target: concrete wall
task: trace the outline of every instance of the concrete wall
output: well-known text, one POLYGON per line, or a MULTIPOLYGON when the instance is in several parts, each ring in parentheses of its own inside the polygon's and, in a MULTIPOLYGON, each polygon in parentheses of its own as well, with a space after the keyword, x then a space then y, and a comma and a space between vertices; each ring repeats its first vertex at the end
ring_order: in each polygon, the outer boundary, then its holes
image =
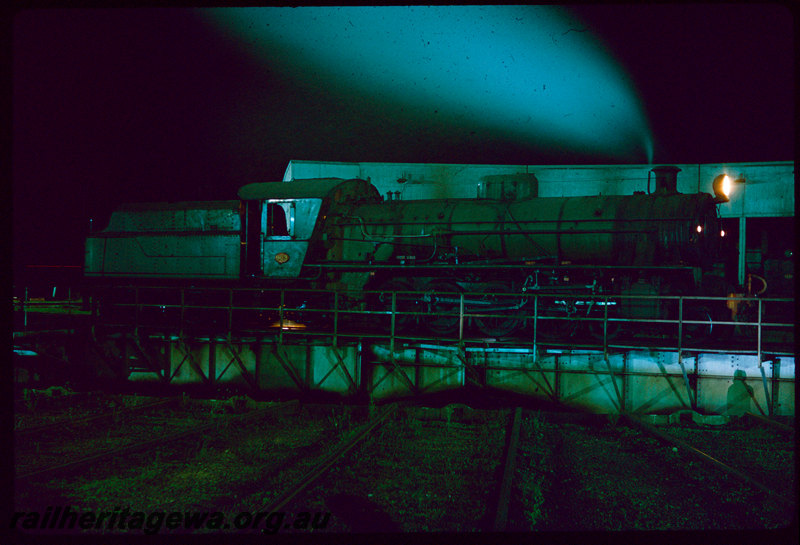
POLYGON ((677 352, 648 350, 631 351, 609 355, 607 361, 601 352, 558 350, 537 354, 528 349, 468 349, 459 356, 455 347, 403 348, 394 352, 393 364, 388 346, 371 347, 372 360, 365 365, 365 385, 376 399, 421 395, 445 389, 459 388, 468 381, 467 376, 485 376, 485 386, 509 391, 598 413, 617 413, 623 410, 643 414, 666 414, 685 409, 694 409, 704 414, 739 415, 748 412, 767 414, 771 405, 773 415, 794 415, 795 374, 793 357, 767 359, 759 368, 757 356, 706 353, 684 354, 679 362, 677 352))
POLYGON ((725 172, 734 178, 742 178, 746 180, 745 184, 735 186, 728 203, 724 203, 719 206, 719 217, 760 217, 795 216, 794 164, 790 162, 781 163, 736 163, 725 165, 701 165, 700 171, 702 179, 713 179, 719 173, 725 172))
MULTIPOLYGON (((635 191, 647 191, 648 173, 653 165, 477 165, 455 164, 389 163, 342 163, 293 160, 289 163, 283 181, 306 178, 333 177, 370 179, 384 197, 388 191, 401 191, 401 199, 464 198, 476 198, 478 184, 484 176, 534 173, 539 182, 539 197, 581 196, 605 194, 631 194, 635 191)), ((730 203, 720 205, 720 217, 761 216, 794 216, 794 164, 790 162, 767 163, 679 164, 677 190, 683 193, 712 192, 712 182, 717 175, 726 173, 735 178, 745 178, 746 184, 735 186, 730 203)), ((655 187, 651 180, 651 191, 655 187)))

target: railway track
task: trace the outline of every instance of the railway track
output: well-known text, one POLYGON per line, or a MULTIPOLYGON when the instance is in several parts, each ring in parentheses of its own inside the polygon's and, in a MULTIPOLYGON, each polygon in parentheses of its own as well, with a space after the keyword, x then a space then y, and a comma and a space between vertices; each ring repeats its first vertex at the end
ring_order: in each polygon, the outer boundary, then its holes
POLYGON ((97 423, 107 420, 114 420, 125 414, 138 412, 156 408, 163 408, 177 403, 177 398, 169 398, 120 408, 116 408, 96 414, 85 416, 73 417, 67 416, 46 424, 18 428, 14 430, 15 437, 20 437, 46 433, 46 432, 62 430, 66 428, 72 428, 90 423, 97 423))
POLYGON ((205 507, 216 513, 228 503, 254 496, 256 504, 263 502, 264 497, 258 494, 261 487, 278 491, 287 477, 296 474, 337 445, 342 433, 360 421, 350 406, 304 405, 292 401, 235 416, 223 417, 178 432, 100 452, 61 464, 17 475, 17 510, 44 512, 46 505, 78 505, 97 512, 111 509, 111 504, 149 513, 175 510, 205 512, 205 507))
MULTIPOLYGON (((219 417, 139 440, 130 432, 125 443, 50 464, 17 468, 17 485, 52 505, 55 497, 107 510, 110 502, 143 510, 183 510, 234 514, 328 513, 326 532, 519 531, 776 528, 790 520, 795 504, 791 492, 794 446, 789 430, 757 427, 753 430, 684 428, 655 429, 639 421, 591 415, 544 414, 521 408, 478 410, 456 404, 436 409, 405 405, 385 407, 374 412, 348 406, 283 404, 238 415, 219 417), (773 446, 760 460, 752 444, 769 440, 773 446)), ((108 414, 82 418, 62 428, 49 425, 22 431, 23 441, 49 434, 74 434, 83 427, 109 420, 108 414)), ((160 404, 148 404, 127 413, 144 422, 168 424, 171 416, 160 413, 146 420, 146 413, 162 411, 160 404)))
POLYGON ((766 426, 783 433, 787 433, 793 435, 795 434, 795 429, 793 426, 779 422, 771 418, 768 418, 764 416, 752 413, 746 413, 746 416, 761 425, 766 426))
MULTIPOLYGON (((790 486, 794 481, 792 456, 783 456, 776 461, 772 456, 781 450, 787 451, 790 444, 784 444, 783 449, 777 448, 766 441, 759 441, 765 451, 772 447, 772 453, 770 466, 776 468, 771 471, 763 466, 763 460, 759 462, 743 454, 744 450, 737 449, 743 441, 741 433, 707 429, 679 428, 665 432, 632 416, 627 416, 626 420, 647 433, 658 438, 684 453, 732 477, 754 489, 764 493, 776 501, 786 504, 792 502, 790 486), (725 460, 726 453, 730 456, 732 452, 737 453, 732 461, 725 460), (725 445, 724 452, 720 445, 725 445)), ((758 441, 753 432, 747 432, 746 441, 758 441)), ((758 434, 760 438, 770 438, 770 434, 758 434)))
MULTIPOLYGON (((636 427, 603 425, 578 426, 579 438, 557 438, 559 427, 550 422, 548 434, 543 432, 547 424, 530 424, 537 416, 517 408, 509 418, 503 441, 494 445, 498 463, 491 472, 495 487, 479 492, 482 514, 452 527, 448 526, 441 509, 427 509, 427 517, 440 520, 423 522, 406 512, 404 520, 398 521, 397 505, 380 504, 379 493, 371 494, 360 483, 375 487, 378 479, 360 479, 360 472, 371 473, 360 461, 381 465, 385 445, 375 438, 353 459, 327 463, 324 469, 332 471, 314 486, 309 478, 286 490, 280 500, 261 508, 268 512, 288 509, 328 509, 346 520, 344 528, 357 531, 472 530, 504 531, 537 529, 536 522, 546 518, 544 529, 575 530, 575 521, 585 521, 585 530, 682 528, 704 529, 708 523, 721 530, 742 527, 776 527, 789 522, 794 503, 787 485, 763 479, 763 469, 754 463, 738 469, 703 450, 638 420, 628 419, 636 427), (577 484, 574 490, 563 493, 562 473, 577 484), (670 514, 664 519, 652 516, 666 507, 670 514), (555 463, 553 467, 531 462, 531 458, 555 463), (769 502, 770 507, 761 512, 753 506, 769 502), (593 522, 585 511, 598 514, 593 522), (520 432, 527 420, 527 433, 520 432), (561 486, 562 493, 552 493, 561 486), (504 441, 505 449, 497 448, 504 441), (584 508, 571 510, 576 505, 584 508)), ((736 431, 731 431, 722 440, 735 448, 736 431)), ((449 475, 451 482, 468 479, 451 471, 449 475)), ((447 473, 446 456, 439 469, 447 473)), ((741 442, 754 439, 739 435, 741 442)), ((789 464, 782 467, 784 471, 792 471, 789 464)), ((418 502, 421 511, 425 511, 424 502, 418 502)), ((417 493, 412 487, 404 494, 417 493)), ((334 525, 333 531, 344 531, 334 525)))
POLYGON ((64 387, 54 386, 43 390, 31 389, 20 391, 20 395, 14 399, 14 433, 28 433, 24 431, 51 425, 55 428, 61 425, 104 414, 111 414, 129 409, 133 410, 152 401, 163 401, 163 399, 154 399, 143 396, 122 396, 111 394, 92 392, 76 392, 64 387))
POLYGON ((439 530, 503 530, 505 526, 511 494, 514 463, 522 410, 474 411, 467 407, 447 407, 434 412, 434 417, 416 412, 425 410, 406 406, 396 412, 395 418, 387 418, 390 408, 383 412, 306 475, 294 482, 270 503, 261 507, 260 511, 275 512, 327 511, 331 513, 330 532, 389 532, 439 530), (453 419, 453 412, 462 413, 453 419))
MULTIPOLYGON (((736 529, 777 528, 790 524, 795 502, 784 486, 764 479, 757 462, 739 467, 704 445, 677 437, 685 428, 661 430, 630 417, 623 420, 627 425, 613 425, 607 420, 591 418, 592 422, 560 421, 539 416, 524 422, 520 448, 522 463, 515 478, 516 488, 510 518, 510 530, 569 531, 683 529, 736 529)), ((716 431, 718 443, 737 450, 734 432, 724 435, 716 431)), ((738 432, 739 441, 746 442, 754 437, 738 432)), ((785 476, 790 476, 791 467, 784 465, 785 476)))
MULTIPOLYGON (((112 429, 91 430, 84 434, 71 436, 69 440, 58 444, 61 450, 49 451, 49 447, 57 442, 51 439, 44 445, 48 452, 41 455, 42 439, 36 441, 36 434, 55 434, 58 429, 62 432, 67 428, 63 425, 58 428, 49 425, 23 431, 17 442, 15 483, 19 485, 32 480, 40 480, 76 470, 101 461, 151 449, 156 449, 172 442, 194 437, 216 428, 227 427, 254 419, 277 409, 283 408, 288 404, 281 404, 225 418, 205 418, 199 423, 186 424, 188 418, 181 419, 181 424, 174 426, 176 418, 165 418, 160 413, 154 417, 141 414, 142 412, 167 405, 171 401, 163 401, 129 409, 126 413, 139 413, 137 422, 124 425, 117 424, 118 428, 114 430, 115 441, 110 441, 112 429), (87 444, 99 446, 90 454, 84 453, 87 444), (109 446, 121 441, 121 445, 109 446), (83 455, 74 455, 81 451, 83 455)), ((70 424, 83 424, 120 415, 114 412, 83 419, 70 424)))
POLYGON ((335 449, 295 482, 259 511, 270 512, 281 511, 289 502, 313 483, 357 445, 363 441, 381 425, 396 410, 397 406, 393 404, 384 408, 378 414, 340 443, 335 449))

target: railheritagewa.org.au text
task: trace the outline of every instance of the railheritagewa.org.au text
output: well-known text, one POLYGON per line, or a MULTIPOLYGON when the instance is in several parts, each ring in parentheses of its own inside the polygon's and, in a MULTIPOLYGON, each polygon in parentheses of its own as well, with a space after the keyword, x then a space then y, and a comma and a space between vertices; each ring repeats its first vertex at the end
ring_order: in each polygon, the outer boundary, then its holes
POLYGON ((325 530, 330 518, 330 512, 300 512, 296 513, 278 512, 240 512, 229 518, 221 512, 154 511, 150 512, 134 511, 128 508, 118 507, 110 511, 79 510, 68 506, 48 506, 44 512, 36 511, 19 511, 12 514, 9 528, 25 531, 53 531, 57 532, 92 531, 112 532, 116 531, 139 532, 149 535, 165 532, 182 532, 200 530, 236 531, 241 530, 258 531, 271 534, 284 531, 325 530))

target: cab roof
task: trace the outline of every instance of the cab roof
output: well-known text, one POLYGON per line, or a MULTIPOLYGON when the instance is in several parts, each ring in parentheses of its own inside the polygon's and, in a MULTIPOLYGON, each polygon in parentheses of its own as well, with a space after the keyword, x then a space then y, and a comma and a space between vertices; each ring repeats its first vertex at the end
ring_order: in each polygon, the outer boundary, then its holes
POLYGON ((238 197, 242 200, 324 198, 333 197, 336 201, 353 200, 381 200, 380 195, 377 190, 370 182, 359 179, 346 180, 339 178, 319 178, 315 179, 302 179, 289 182, 272 182, 252 183, 239 188, 238 197))

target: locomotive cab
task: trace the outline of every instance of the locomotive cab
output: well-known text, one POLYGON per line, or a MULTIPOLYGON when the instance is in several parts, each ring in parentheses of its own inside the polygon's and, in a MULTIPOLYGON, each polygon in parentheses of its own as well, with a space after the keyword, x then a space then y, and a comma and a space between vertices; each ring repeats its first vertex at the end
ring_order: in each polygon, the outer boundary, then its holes
POLYGON ((239 190, 239 197, 245 201, 248 213, 245 247, 246 267, 251 276, 280 279, 297 278, 308 258, 322 238, 324 218, 346 207, 351 203, 363 201, 380 201, 380 197, 373 185, 363 180, 313 179, 294 181, 290 183, 257 183, 246 185, 239 190))
POLYGON ((298 276, 305 260, 323 200, 320 198, 280 200, 269 199, 262 201, 259 222, 263 236, 259 242, 259 255, 260 273, 269 278, 294 278, 298 276))
POLYGON ((245 201, 246 217, 246 228, 243 242, 243 259, 247 275, 251 277, 271 276, 282 277, 295 277, 299 272, 311 233, 307 221, 298 223, 298 209, 304 218, 311 220, 311 232, 321 203, 321 199, 290 199, 288 200, 253 200, 245 201), (264 259, 272 256, 274 263, 264 259), (295 228, 297 221, 299 227, 295 228))

